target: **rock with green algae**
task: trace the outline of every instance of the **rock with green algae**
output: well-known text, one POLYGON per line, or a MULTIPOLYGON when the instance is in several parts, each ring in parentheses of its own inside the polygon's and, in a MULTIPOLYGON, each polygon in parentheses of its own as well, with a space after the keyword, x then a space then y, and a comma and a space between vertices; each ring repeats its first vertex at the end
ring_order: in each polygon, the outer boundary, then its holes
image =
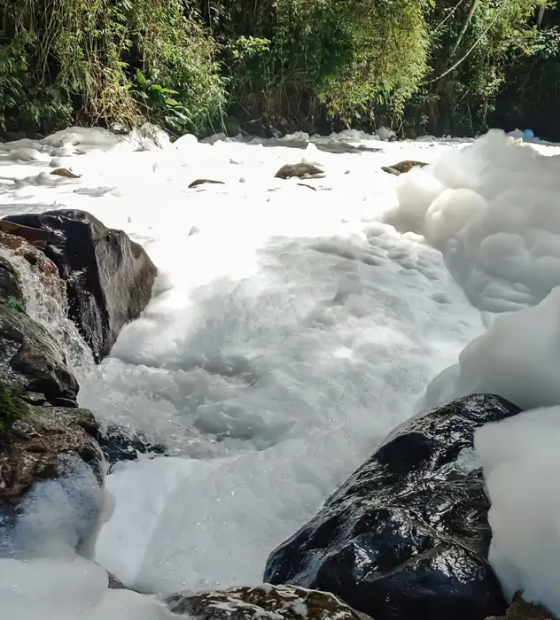
POLYGON ((0 514, 3 508, 18 506, 36 482, 55 478, 65 473, 67 457, 73 455, 78 457, 91 467, 101 485, 102 479, 102 454, 94 437, 97 431, 97 425, 92 413, 85 409, 54 407, 49 404, 36 404, 45 401, 41 394, 26 393, 18 394, 4 381, 0 382, 0 514))
POLYGON ((0 432, 8 432, 16 420, 25 418, 27 413, 27 409, 21 399, 19 398, 5 381, 0 381, 0 432))

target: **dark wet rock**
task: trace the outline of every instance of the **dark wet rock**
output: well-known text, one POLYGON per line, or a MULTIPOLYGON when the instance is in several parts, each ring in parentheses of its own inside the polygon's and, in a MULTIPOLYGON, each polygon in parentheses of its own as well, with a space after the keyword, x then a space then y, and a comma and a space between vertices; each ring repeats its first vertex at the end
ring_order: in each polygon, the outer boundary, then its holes
POLYGON ((485 620, 557 620, 556 616, 540 605, 529 603, 520 596, 517 596, 503 616, 495 616, 489 617, 485 620))
POLYGON ((123 589, 127 590, 130 588, 128 588, 116 577, 110 573, 108 573, 108 588, 111 589, 123 589))
POLYGON ((161 444, 151 442, 143 433, 137 432, 132 432, 125 428, 114 425, 110 425, 107 429, 99 434, 98 441, 108 463, 112 465, 120 461, 126 461, 137 460, 139 454, 164 454, 167 450, 165 446, 161 444))
POLYGON ((30 214, 9 216, 4 220, 45 231, 52 235, 45 248, 45 254, 56 264, 61 278, 67 283, 68 317, 75 322, 87 344, 91 347, 95 360, 99 361, 108 355, 122 328, 129 322, 137 318, 149 302, 157 270, 141 246, 133 241, 122 231, 107 228, 93 216, 85 212, 73 210, 61 210, 37 214, 30 214))
POLYGON ((362 466, 331 496, 317 516, 270 554, 263 580, 274 584, 287 583, 334 593, 353 607, 379 620, 480 620, 505 611, 506 605, 498 580, 486 559, 491 535, 487 519, 489 504, 485 493, 482 472, 466 460, 472 445, 474 431, 487 423, 516 415, 521 410, 501 397, 474 394, 412 417, 390 434, 370 459, 362 466))
POLYGON ((3 141, 12 142, 22 140, 29 137, 25 131, 21 130, 17 131, 7 131, 3 132, 3 141))
POLYGON ((266 584, 254 587, 237 587, 228 589, 190 594, 170 596, 166 601, 171 611, 176 614, 185 615, 197 620, 342 620, 372 620, 366 615, 354 610, 331 594, 309 590, 293 586, 272 586, 266 584))
MULTIPOLYGON (((15 317, 3 314, 3 310, 0 306, 0 320, 4 326, 6 322, 12 321, 10 327, 15 324, 23 328, 21 345, 10 361, 11 368, 26 379, 26 388, 31 391, 45 394, 49 403, 60 406, 75 407, 79 387, 75 378, 67 369, 62 359, 57 354, 56 348, 48 346, 52 344, 46 341, 47 331, 42 334, 38 330, 34 335, 30 328, 32 324, 26 315, 15 317)), ((7 332, 3 330, 2 335, 6 336, 7 332)))
POLYGON ((223 181, 207 179, 197 179, 195 180, 189 184, 188 188, 194 188, 204 184, 219 184, 223 185, 224 183, 223 181))
POLYGON ((223 127, 225 132, 227 136, 231 137, 235 137, 239 135, 242 131, 241 126, 239 122, 235 116, 230 115, 223 118, 223 127))

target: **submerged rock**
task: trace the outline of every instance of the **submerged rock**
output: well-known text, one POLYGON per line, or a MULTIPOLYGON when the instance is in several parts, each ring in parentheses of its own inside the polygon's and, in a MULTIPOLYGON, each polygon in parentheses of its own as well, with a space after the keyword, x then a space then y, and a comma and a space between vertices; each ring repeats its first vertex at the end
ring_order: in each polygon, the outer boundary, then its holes
POLYGON ((273 586, 266 584, 253 587, 237 587, 228 589, 184 595, 180 594, 169 597, 167 601, 170 610, 175 614, 186 615, 197 620, 322 620, 372 620, 366 615, 354 610, 331 594, 290 586, 273 586))
POLYGON ((122 231, 107 228, 93 216, 85 212, 73 210, 61 210, 43 213, 9 216, 4 220, 49 232, 54 238, 47 242, 45 253, 57 266, 61 277, 67 283, 68 317, 76 323, 84 339, 93 351, 94 359, 98 362, 108 355, 123 326, 138 317, 149 301, 157 270, 141 246, 133 241, 122 231))
POLYGON ((505 611, 506 605, 499 582, 487 560, 491 532, 487 520, 488 504, 481 470, 468 463, 474 431, 485 424, 518 414, 521 410, 506 400, 494 395, 472 395, 414 416, 392 432, 369 460, 362 466, 331 496, 317 516, 270 555, 263 580, 274 584, 287 583, 334 593, 356 609, 369 614, 377 620, 480 620, 505 611))
POLYGON ((294 177, 303 178, 310 178, 322 176, 325 172, 320 168, 313 164, 305 162, 301 162, 296 164, 286 164, 279 169, 275 175, 276 178, 287 179, 294 177))
POLYGON ((108 572, 108 588, 111 589, 116 589, 129 590, 119 579, 112 574, 108 572))
POLYGON ((427 163, 411 160, 405 160, 389 166, 382 166, 381 169, 386 172, 397 176, 409 172, 412 168, 417 167, 424 167, 428 165, 427 163))
POLYGON ((205 178, 201 179, 197 179, 193 181, 189 184, 188 188, 194 188, 204 184, 219 184, 223 185, 224 183, 223 181, 208 179, 203 179, 205 178))
POLYGON ((123 461, 137 460, 139 454, 164 454, 167 450, 165 446, 161 444, 153 444, 143 433, 137 432, 131 432, 124 428, 114 425, 110 425, 105 431, 100 433, 98 437, 99 444, 108 463, 112 465, 118 462, 123 461))

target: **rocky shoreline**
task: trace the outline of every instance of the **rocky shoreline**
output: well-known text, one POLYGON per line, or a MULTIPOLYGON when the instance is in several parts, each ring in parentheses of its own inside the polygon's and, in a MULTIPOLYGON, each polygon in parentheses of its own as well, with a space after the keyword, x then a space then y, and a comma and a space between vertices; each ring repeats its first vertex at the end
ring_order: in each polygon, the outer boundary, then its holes
MULTIPOLYGON (((327 501, 316 517, 271 553, 263 576, 268 585, 230 588, 213 592, 177 594, 166 599, 170 613, 208 620, 267 618, 271 620, 368 620, 481 620, 501 617, 519 620, 545 620, 553 617, 544 610, 517 598, 509 609, 498 580, 487 559, 491 533, 487 517, 489 507, 481 471, 468 463, 476 428, 520 413, 519 407, 494 395, 472 395, 415 416, 392 432, 372 456, 327 501)), ((60 478, 72 482, 77 472, 101 492, 110 465, 147 450, 164 454, 165 446, 150 446, 142 437, 126 438, 116 426, 102 433, 92 412, 78 407, 79 386, 59 341, 28 314, 17 265, 9 257, 21 256, 67 312, 98 363, 108 355, 122 328, 139 316, 149 302, 157 270, 143 249, 123 232, 109 229, 86 212, 62 210, 36 215, 11 216, 1 221, 14 226, 0 228, 0 520, 16 526, 27 500, 43 482, 60 478)), ((99 515, 94 515, 74 541, 77 554, 94 534, 84 530, 96 527, 99 515)), ((118 580, 110 576, 110 588, 125 588, 118 580)))

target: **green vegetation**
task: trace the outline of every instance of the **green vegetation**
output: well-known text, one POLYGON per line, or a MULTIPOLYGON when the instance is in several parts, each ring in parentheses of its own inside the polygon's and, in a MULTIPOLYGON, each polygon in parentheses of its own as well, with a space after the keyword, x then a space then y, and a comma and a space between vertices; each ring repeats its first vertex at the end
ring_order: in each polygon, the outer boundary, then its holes
POLYGON ((6 432, 17 419, 21 419, 27 413, 27 409, 25 405, 15 394, 6 382, 0 380, 0 432, 6 432))
POLYGON ((243 122, 252 120, 284 130, 318 130, 346 126, 373 128, 384 123, 410 135, 425 130, 434 132, 475 133, 495 121, 511 123, 538 117, 544 110, 553 122, 553 109, 560 88, 559 31, 560 9, 547 0, 0 0, 0 127, 6 131, 48 132, 72 123, 137 125, 147 120, 162 125, 175 136, 190 131, 199 135, 218 130, 228 111, 243 122))
POLYGON ((185 18, 182 0, 0 0, 0 13, 3 26, 0 42, 0 124, 8 127, 33 127, 46 133, 76 120, 83 122, 136 124, 145 119, 163 123, 172 105, 151 105, 142 97, 146 85, 139 79, 138 68, 162 88, 173 88, 185 112, 181 130, 202 131, 212 118, 218 117, 225 100, 225 91, 216 58, 218 48, 207 29, 200 24, 195 13, 185 18))

